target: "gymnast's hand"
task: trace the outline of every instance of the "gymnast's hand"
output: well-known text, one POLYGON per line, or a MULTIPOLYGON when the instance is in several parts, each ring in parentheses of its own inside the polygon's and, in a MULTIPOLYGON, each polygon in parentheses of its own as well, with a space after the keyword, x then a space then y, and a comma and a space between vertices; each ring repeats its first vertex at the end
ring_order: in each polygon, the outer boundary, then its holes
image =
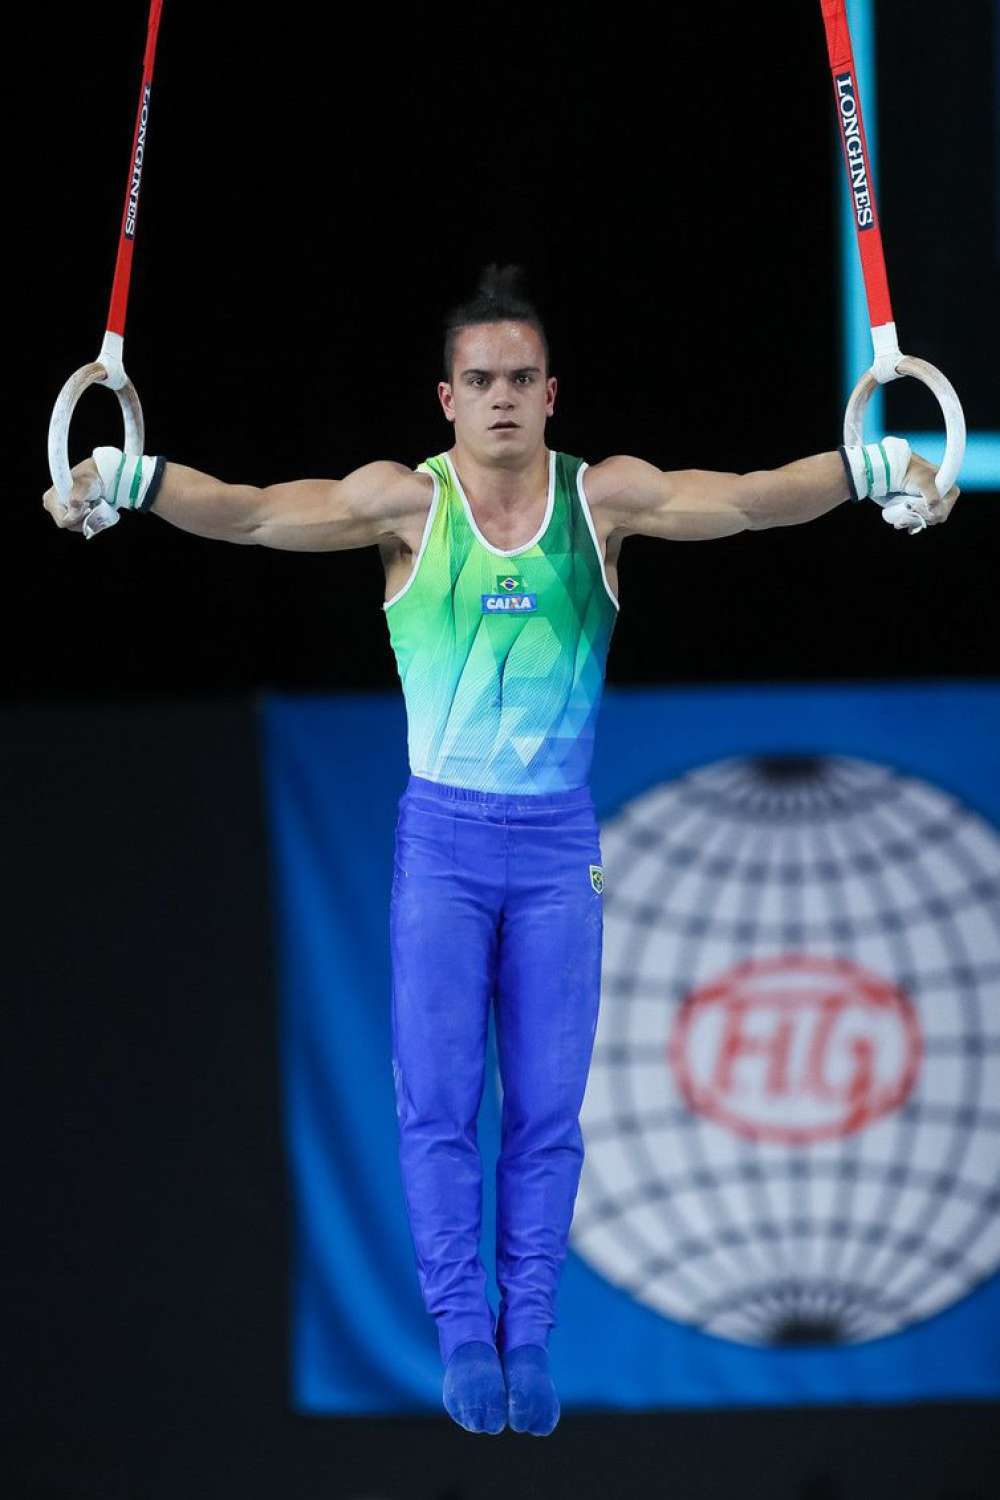
POLYGON ((96 462, 91 456, 77 465, 71 471, 73 482, 68 501, 68 505, 64 505, 55 488, 51 487, 44 493, 43 500, 44 508, 52 517, 57 527, 79 533, 83 531, 83 523, 91 505, 102 498, 102 483, 96 462))
POLYGON ((913 452, 904 480, 904 493, 913 496, 920 496, 925 505, 927 525, 941 524, 947 519, 961 491, 954 484, 944 497, 939 497, 935 482, 936 467, 913 452))
POLYGON ((905 440, 889 436, 877 444, 870 445, 864 450, 851 448, 850 455, 860 455, 866 466, 867 485, 864 491, 881 507, 883 520, 898 530, 903 530, 912 535, 946 520, 961 491, 954 485, 944 497, 939 497, 936 485, 936 467, 911 451, 905 440), (884 472, 875 467, 880 459, 885 464, 884 472), (877 476, 876 484, 871 482, 877 476))

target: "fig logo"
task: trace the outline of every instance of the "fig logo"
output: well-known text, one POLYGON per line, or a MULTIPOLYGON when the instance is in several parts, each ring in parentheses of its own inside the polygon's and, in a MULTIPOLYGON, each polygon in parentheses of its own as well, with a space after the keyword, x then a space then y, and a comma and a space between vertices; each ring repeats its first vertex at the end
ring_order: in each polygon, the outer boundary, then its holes
POLYGON ((600 1276, 661 1316, 749 1345, 841 1344, 884 1337, 947 1308, 1000 1270, 1000 843, 997 828, 942 787, 877 762, 838 755, 773 754, 715 760, 636 794, 600 825, 605 886, 601 1002, 580 1122, 586 1148, 570 1235, 571 1248, 600 1276))
POLYGON ((901 990, 852 961, 791 954, 763 960, 747 960, 688 996, 679 1009, 668 1053, 680 1090, 690 1108, 750 1139, 803 1146, 849 1134, 899 1107, 909 1095, 919 1071, 921 1051, 920 1028, 913 1006, 901 990))

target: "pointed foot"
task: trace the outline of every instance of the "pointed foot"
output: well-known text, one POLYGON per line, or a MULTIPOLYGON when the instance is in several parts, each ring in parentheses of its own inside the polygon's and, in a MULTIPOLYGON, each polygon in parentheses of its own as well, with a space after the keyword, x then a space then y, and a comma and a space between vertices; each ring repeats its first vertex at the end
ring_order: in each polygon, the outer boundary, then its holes
POLYGON ((471 1432, 496 1434, 503 1430, 507 1421, 507 1398, 502 1367, 496 1349, 490 1343, 475 1341, 461 1345, 454 1350, 445 1368, 443 1388, 443 1404, 450 1417, 459 1425, 471 1432))
POLYGON ((504 1353, 503 1368, 507 1384, 508 1406, 508 1422, 512 1430, 546 1437, 554 1430, 560 1418, 560 1403, 550 1374, 548 1353, 542 1346, 526 1344, 504 1353))

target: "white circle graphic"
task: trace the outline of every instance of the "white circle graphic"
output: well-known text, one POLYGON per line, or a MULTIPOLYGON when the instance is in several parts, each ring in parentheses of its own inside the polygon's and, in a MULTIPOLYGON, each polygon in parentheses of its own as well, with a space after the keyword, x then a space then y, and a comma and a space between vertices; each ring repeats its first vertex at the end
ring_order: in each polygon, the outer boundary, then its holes
POLYGON ((571 1233, 571 1246, 594 1270, 660 1314, 746 1344, 857 1342, 889 1334, 952 1303, 1000 1267, 1000 839, 991 825, 940 789, 885 766, 847 757, 769 756, 716 762, 638 796, 602 826, 605 922, 602 1001, 582 1119, 586 1153, 571 1233))

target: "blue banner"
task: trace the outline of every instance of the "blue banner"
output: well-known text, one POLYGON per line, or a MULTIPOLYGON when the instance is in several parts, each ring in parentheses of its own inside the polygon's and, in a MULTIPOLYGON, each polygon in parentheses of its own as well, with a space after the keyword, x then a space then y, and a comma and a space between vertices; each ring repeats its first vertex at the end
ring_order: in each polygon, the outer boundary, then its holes
MULTIPOLYGON (((582 1123, 587 1152, 550 1348, 563 1410, 955 1399, 1000 1395, 1000 684, 983 683, 770 686, 606 691, 591 782, 601 824, 605 879, 605 955, 600 1018, 582 1123)), ((435 1330, 420 1300, 399 1171, 391 1057, 388 916, 397 803, 407 780, 404 709, 399 697, 275 697, 261 705, 280 988, 284 1124, 293 1202, 291 1402, 303 1414, 440 1412, 441 1373, 435 1330)), ((493 1301, 494 1171, 499 1145, 500 1094, 492 1038, 479 1134, 484 1166, 483 1254, 493 1301)))

